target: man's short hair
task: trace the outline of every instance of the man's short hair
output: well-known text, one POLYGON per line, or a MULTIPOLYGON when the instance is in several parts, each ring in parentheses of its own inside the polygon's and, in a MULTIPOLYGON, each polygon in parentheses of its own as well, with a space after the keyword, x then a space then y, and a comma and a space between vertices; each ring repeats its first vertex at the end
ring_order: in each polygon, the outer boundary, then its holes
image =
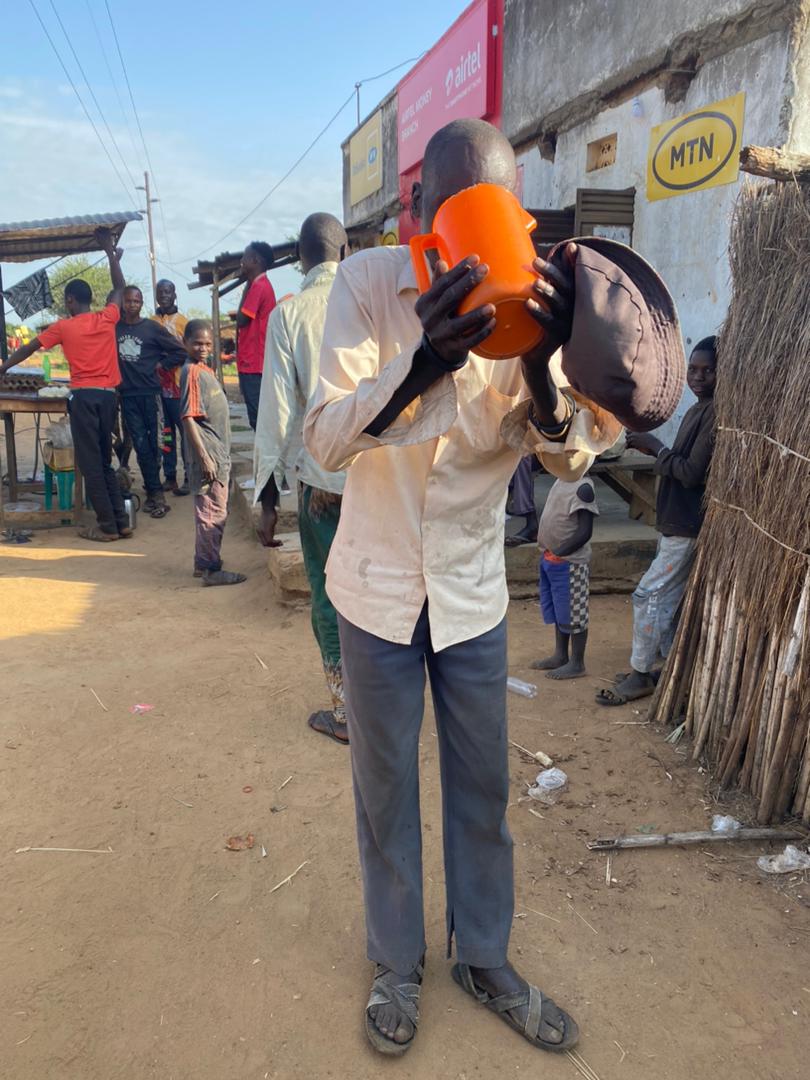
POLYGON ((136 285, 125 285, 123 292, 129 292, 134 291, 138 293, 143 300, 143 293, 140 287, 136 285))
POLYGON ((212 323, 206 319, 191 319, 186 325, 183 334, 183 342, 191 340, 195 333, 201 330, 206 330, 213 333, 212 323))
POLYGON ((692 352, 706 352, 711 354, 714 358, 715 364, 717 359, 717 339, 716 335, 711 335, 702 339, 693 347, 692 352))
POLYGON ((89 305, 92 301, 92 290, 88 283, 81 279, 74 279, 66 284, 65 289, 65 298, 71 297, 78 303, 84 305, 89 305))
POLYGON ((343 226, 337 218, 330 214, 319 212, 308 216, 302 224, 298 244, 299 255, 310 265, 314 266, 327 261, 341 261, 341 251, 348 243, 347 235, 343 226))
POLYGON ((256 254, 264 265, 264 270, 270 269, 274 262, 274 254, 271 246, 265 242, 259 241, 253 241, 248 245, 256 254))

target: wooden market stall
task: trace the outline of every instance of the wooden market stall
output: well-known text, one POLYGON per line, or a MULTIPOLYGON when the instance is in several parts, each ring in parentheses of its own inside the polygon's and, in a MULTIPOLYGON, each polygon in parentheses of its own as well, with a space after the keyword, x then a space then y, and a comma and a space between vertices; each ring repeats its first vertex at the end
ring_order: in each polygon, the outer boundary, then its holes
MULTIPOLYGON (((222 298, 245 283, 240 274, 242 251, 221 253, 212 260, 202 260, 191 269, 197 280, 188 286, 189 290, 206 287, 211 289, 212 317, 214 353, 217 377, 222 381, 221 359, 222 341, 222 324, 220 302, 222 298)), ((271 245, 274 260, 267 270, 273 270, 297 262, 296 241, 288 241, 282 244, 271 245)))
MULTIPOLYGON (((0 224, 0 299, 6 300, 3 296, 2 264, 50 260, 56 262, 65 257, 101 251, 95 237, 96 230, 101 227, 109 228, 117 245, 127 224, 141 219, 140 213, 129 211, 0 224)), ((40 435, 40 425, 43 418, 64 416, 67 412, 67 399, 41 397, 35 383, 29 380, 30 385, 19 375, 9 375, 0 383, 0 415, 2 419, 5 444, 5 463, 8 473, 8 502, 15 503, 19 493, 29 491, 37 485, 20 481, 18 474, 16 435, 16 421, 19 416, 33 417, 37 442, 40 435)), ((4 508, 4 488, 0 481, 0 521, 5 525, 43 526, 76 523, 83 502, 83 487, 80 476, 74 465, 73 512, 62 509, 34 509, 30 511, 9 513, 4 508)), ((4 303, 0 303, 0 355, 4 362, 9 356, 4 303)))

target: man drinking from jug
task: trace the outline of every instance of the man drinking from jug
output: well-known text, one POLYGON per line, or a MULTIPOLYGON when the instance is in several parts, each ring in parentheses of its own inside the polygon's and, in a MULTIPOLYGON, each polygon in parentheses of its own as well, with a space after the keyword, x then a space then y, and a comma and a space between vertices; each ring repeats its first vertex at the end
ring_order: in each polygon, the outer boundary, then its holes
MULTIPOLYGON (((503 550, 504 508, 508 481, 522 455, 537 452, 548 471, 567 480, 577 478, 617 437, 621 425, 607 410, 557 387, 548 360, 572 333, 573 283, 579 248, 569 244, 549 262, 536 260, 534 293, 525 306, 544 331, 543 341, 526 356, 488 361, 474 352, 495 328, 495 307, 486 304, 459 316, 459 304, 489 273, 482 252, 471 252, 452 268, 437 260, 431 285, 419 296, 408 248, 375 247, 342 262, 331 294, 324 333, 319 390, 305 424, 305 443, 315 459, 328 470, 349 468, 341 518, 327 567, 327 591, 338 613, 366 915, 368 956, 377 966, 364 1020, 369 1040, 382 1053, 402 1054, 414 1043, 425 954, 418 771, 418 750, 427 672, 435 708, 443 792, 448 954, 455 935, 458 961, 452 972, 457 983, 537 1047, 562 1052, 577 1043, 575 1021, 518 973, 506 958, 514 905, 512 840, 505 820, 509 785, 506 719, 506 587, 503 550)), ((425 233, 443 201, 478 182, 514 189, 517 168, 510 143, 498 130, 481 120, 453 121, 431 138, 425 153, 420 210, 425 233)))

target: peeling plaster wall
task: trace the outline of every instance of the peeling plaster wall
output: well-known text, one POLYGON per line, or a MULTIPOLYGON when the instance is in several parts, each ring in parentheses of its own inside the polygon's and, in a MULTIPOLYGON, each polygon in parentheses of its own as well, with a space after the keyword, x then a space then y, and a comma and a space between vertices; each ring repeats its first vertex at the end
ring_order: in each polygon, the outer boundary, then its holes
POLYGON ((801 153, 810 153, 810 0, 805 0, 803 16, 795 31, 792 63, 791 67, 792 87, 791 116, 790 120, 787 147, 791 151, 801 153))
POLYGON ((560 131, 588 119, 606 105, 604 101, 637 81, 672 78, 672 69, 690 69, 739 46, 795 24, 806 0, 506 0, 504 31, 504 68, 506 83, 503 106, 503 129, 515 145, 546 131, 560 131))
MULTIPOLYGON (((743 141, 763 145, 780 145, 786 140, 784 99, 792 56, 790 35, 783 31, 731 51, 702 67, 687 91, 684 101, 668 105, 661 87, 652 87, 637 96, 635 115, 631 99, 558 136, 554 162, 543 160, 537 147, 518 155, 524 167, 524 205, 542 209, 561 209, 574 203, 578 187, 613 189, 636 188, 633 245, 664 276, 678 307, 687 355, 691 344, 720 328, 731 296, 727 252, 731 212, 742 181, 655 202, 646 199, 646 166, 650 129, 661 122, 745 90, 746 102, 743 141), (614 132, 618 133, 616 162, 611 167, 586 173, 586 144, 614 132)), ((688 391, 675 418, 663 430, 667 439, 673 435, 681 416, 694 399, 688 391)))

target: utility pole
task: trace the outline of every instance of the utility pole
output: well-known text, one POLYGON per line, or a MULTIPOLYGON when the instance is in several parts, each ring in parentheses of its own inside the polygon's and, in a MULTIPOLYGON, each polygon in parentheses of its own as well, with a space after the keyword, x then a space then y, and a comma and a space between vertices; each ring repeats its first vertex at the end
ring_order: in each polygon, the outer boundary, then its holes
POLYGON ((156 293, 156 264, 153 229, 152 204, 159 200, 150 197, 149 173, 144 171, 144 186, 138 185, 136 190, 141 190, 145 192, 145 197, 146 207, 145 211, 147 218, 148 237, 149 251, 148 252, 151 272, 151 276, 153 299, 153 306, 157 306, 156 293))

